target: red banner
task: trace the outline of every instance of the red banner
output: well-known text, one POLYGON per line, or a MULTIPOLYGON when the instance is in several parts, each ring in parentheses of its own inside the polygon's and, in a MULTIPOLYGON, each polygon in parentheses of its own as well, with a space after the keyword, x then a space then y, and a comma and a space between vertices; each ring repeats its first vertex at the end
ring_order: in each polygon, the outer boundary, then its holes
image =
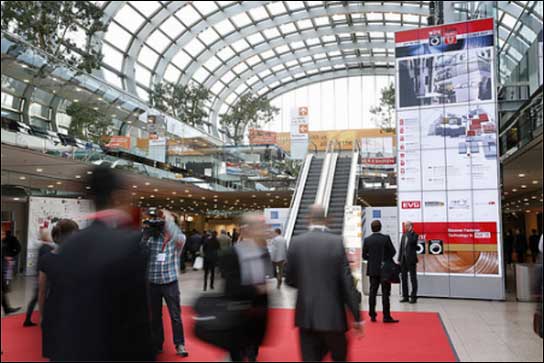
POLYGON ((379 165, 394 165, 396 164, 396 160, 393 156, 388 158, 363 158, 362 160, 362 164, 379 165))

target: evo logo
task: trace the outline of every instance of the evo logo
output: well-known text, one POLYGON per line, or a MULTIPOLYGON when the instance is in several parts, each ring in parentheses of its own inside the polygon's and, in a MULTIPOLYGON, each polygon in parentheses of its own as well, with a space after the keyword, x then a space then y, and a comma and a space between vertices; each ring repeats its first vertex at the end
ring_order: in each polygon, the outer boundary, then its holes
POLYGON ((401 204, 402 209, 420 209, 421 207, 421 202, 419 201, 403 201, 401 204))

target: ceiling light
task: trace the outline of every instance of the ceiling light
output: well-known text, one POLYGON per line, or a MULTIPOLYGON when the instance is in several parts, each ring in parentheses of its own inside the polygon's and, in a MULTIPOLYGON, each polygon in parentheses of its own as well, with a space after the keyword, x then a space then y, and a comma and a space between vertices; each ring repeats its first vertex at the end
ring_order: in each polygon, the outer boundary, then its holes
POLYGON ((87 172, 88 175, 92 175, 93 173, 94 172, 90 170, 88 171, 87 172))
POLYGON ((519 173, 521 174, 518 174, 518 177, 522 178, 526 176, 527 175, 523 173, 519 173))
POLYGON ((43 169, 42 168, 38 168, 37 167, 36 172, 43 172, 43 169))
POLYGON ((26 177, 24 176, 22 176, 18 179, 22 180, 26 180, 26 177))
POLYGON ((145 185, 148 186, 150 185, 150 182, 145 182, 145 185))
POLYGON ((13 199, 14 201, 18 201, 21 199, 18 197, 14 197, 13 199))
POLYGON ((141 200, 145 199, 144 196, 141 196, 140 198, 141 200))
POLYGON ((154 192, 158 192, 159 190, 155 188, 154 191, 154 192))
POLYGON ((57 181, 56 183, 57 185, 61 185, 63 183, 61 181, 57 181))
POLYGON ((133 185, 132 188, 136 189, 138 186, 137 185, 133 185))
POLYGON ((76 180, 77 179, 80 179, 81 177, 81 175, 75 175, 76 180))
POLYGON ((515 189, 512 189, 512 192, 517 192, 517 189, 513 188, 515 189))
POLYGON ((172 194, 175 195, 178 193, 174 191, 173 190, 172 194))
POLYGON ((525 185, 521 185, 522 190, 523 189, 526 189, 528 187, 525 185))
POLYGON ((54 188, 54 185, 48 185, 48 188, 54 188))
POLYGON ((188 197, 192 197, 192 194, 189 194, 188 197))
POLYGON ((73 102, 77 103, 80 101, 78 99, 74 99, 73 102))
POLYGON ((89 190, 92 188, 90 186, 86 186, 86 189, 89 190))
POLYGON ((540 182, 538 180, 534 180, 533 179, 532 184, 537 184, 540 182))

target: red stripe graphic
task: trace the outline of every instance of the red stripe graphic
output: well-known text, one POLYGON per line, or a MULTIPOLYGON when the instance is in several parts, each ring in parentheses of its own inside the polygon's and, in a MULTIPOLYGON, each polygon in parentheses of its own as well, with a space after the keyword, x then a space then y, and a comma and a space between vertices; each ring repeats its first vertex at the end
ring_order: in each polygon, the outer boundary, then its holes
POLYGON ((459 35, 488 31, 492 31, 494 25, 492 17, 487 19, 481 19, 467 22, 459 23, 428 27, 417 29, 398 32, 395 33, 395 42, 397 43, 412 42, 422 40, 427 40, 431 34, 440 33, 442 35, 449 32, 454 32, 459 35))

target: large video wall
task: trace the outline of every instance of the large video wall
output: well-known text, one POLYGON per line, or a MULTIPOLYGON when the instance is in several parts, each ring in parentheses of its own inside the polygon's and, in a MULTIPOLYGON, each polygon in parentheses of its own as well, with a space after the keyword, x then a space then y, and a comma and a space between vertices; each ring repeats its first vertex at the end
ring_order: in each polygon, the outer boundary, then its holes
POLYGON ((396 33, 396 76, 398 171, 398 200, 400 232, 404 221, 412 221, 416 231, 420 236, 418 272, 422 275, 499 278, 502 273, 500 246, 500 201, 497 136, 498 122, 496 114, 494 27, 493 18, 424 28, 396 33))

